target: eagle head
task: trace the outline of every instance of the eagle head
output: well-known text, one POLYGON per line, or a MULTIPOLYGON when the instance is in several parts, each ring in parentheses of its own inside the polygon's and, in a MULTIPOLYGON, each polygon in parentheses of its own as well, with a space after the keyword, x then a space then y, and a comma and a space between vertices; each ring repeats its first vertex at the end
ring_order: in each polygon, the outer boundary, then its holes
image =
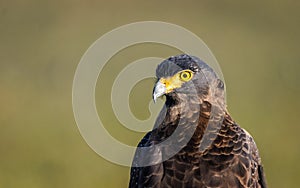
POLYGON ((219 97, 224 95, 224 84, 218 77, 211 67, 195 56, 191 56, 186 54, 181 54, 183 55, 173 56, 165 60, 158 65, 156 72, 157 81, 154 87, 153 92, 153 98, 154 102, 160 97, 165 95, 167 99, 178 100, 186 100, 190 97, 195 96, 203 100, 209 100, 213 94, 215 99, 216 95, 220 95, 219 97))

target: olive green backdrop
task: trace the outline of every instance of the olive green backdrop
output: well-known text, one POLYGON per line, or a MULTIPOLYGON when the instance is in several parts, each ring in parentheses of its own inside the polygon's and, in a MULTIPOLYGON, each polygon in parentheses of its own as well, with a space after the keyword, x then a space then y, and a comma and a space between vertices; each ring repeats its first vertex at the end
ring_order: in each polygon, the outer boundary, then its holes
MULTIPOLYGON (((0 187, 6 188, 15 187, 45 188, 62 187, 86 187, 90 188, 103 187, 127 187, 129 175, 129 168, 116 165, 105 160, 91 150, 80 135, 73 116, 71 96, 73 76, 82 55, 93 42, 105 33, 119 26, 138 21, 153 20, 169 22, 183 26, 196 34, 205 41, 218 60, 223 71, 227 86, 228 108, 234 119, 254 136, 261 153, 269 186, 274 188, 297 187, 300 174, 299 110, 300 78, 299 50, 300 36, 300 3, 296 1, 275 1, 271 0, 261 1, 152 1, 99 1, 93 0, 77 1, 40 1, 36 0, 18 1, 0 0, 0 187)), ((97 107, 106 127, 113 136, 125 143, 135 145, 144 134, 132 132, 124 128, 113 115, 110 103, 111 84, 121 69, 133 61, 148 56, 166 57, 180 53, 171 47, 155 44, 140 44, 123 50, 114 56, 105 68, 98 81, 104 86, 97 88, 96 95, 97 107)), ((148 79, 138 83, 131 92, 130 103, 133 111, 138 118, 145 119, 149 116, 148 103, 151 99, 153 80, 148 79)))

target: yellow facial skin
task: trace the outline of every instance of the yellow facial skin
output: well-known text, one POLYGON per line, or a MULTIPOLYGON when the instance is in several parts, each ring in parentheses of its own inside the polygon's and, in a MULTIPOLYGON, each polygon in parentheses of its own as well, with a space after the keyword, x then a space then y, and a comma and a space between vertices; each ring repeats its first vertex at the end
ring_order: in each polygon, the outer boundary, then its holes
POLYGON ((192 71, 187 69, 188 70, 183 70, 175 74, 174 76, 165 78, 161 78, 159 81, 163 84, 165 85, 166 89, 166 93, 169 93, 173 91, 174 89, 179 88, 181 87, 183 83, 187 82, 192 79, 193 75, 193 73, 192 71))

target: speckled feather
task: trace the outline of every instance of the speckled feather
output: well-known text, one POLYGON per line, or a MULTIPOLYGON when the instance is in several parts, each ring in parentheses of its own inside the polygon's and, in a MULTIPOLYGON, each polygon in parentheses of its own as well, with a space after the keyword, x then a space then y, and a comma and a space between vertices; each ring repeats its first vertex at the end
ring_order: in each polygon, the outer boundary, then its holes
MULTIPOLYGON (((250 134, 233 121, 226 109, 224 98, 224 88, 223 84, 211 68, 202 61, 195 57, 186 55, 180 55, 167 59, 158 66, 156 74, 158 78, 174 75, 177 72, 184 69, 191 69, 195 74, 195 78, 178 89, 171 93, 166 95, 166 108, 164 108, 157 119, 154 129, 143 138, 138 145, 138 147, 152 146, 165 140, 172 135, 175 129, 179 126, 184 130, 179 135, 177 142, 184 142, 187 134, 192 130, 192 137, 182 149, 176 154, 167 160, 155 165, 143 167, 134 167, 135 165, 131 168, 129 188, 152 187, 203 187, 258 188, 266 188, 266 183, 260 157, 255 143, 250 134), (194 93, 191 89, 192 85, 196 87, 194 93)), ((149 157, 142 153, 136 153, 133 164, 137 163, 138 159, 142 159, 147 157, 154 161, 159 161, 165 155, 174 149, 172 144, 157 151, 153 151, 149 157)))

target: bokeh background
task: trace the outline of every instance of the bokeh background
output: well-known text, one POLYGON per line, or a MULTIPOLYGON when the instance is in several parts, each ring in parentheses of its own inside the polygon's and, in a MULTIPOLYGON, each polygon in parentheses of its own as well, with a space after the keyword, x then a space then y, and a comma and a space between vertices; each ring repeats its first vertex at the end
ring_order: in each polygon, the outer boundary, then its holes
MULTIPOLYGON (((19 187, 42 188, 63 187, 127 187, 129 176, 129 168, 116 165, 105 160, 90 149, 78 131, 72 112, 72 84, 74 73, 82 55, 93 42, 105 33, 119 26, 138 21, 153 20, 169 22, 185 27, 203 39, 217 58, 223 71, 227 86, 227 97, 229 110, 236 121, 254 136, 261 153, 269 186, 275 188, 298 187, 300 172, 299 112, 300 76, 299 52, 300 32, 300 2, 291 0, 283 1, 266 0, 262 1, 146 1, 137 0, 131 1, 98 1, 94 0, 78 1, 59 0, 43 1, 34 0, 18 1, 0 0, 0 188, 19 187)), ((181 53, 171 47, 155 44, 141 44, 124 49, 113 57, 100 75, 96 93, 97 108, 107 128, 114 137, 127 144, 136 145, 144 133, 135 133, 124 128, 114 116, 110 104, 111 84, 122 68, 135 60, 149 56, 164 57, 181 53)), ((130 100, 131 109, 139 119, 146 119, 149 115, 148 104, 151 99, 153 80, 149 79, 140 82, 133 88, 130 100)))

